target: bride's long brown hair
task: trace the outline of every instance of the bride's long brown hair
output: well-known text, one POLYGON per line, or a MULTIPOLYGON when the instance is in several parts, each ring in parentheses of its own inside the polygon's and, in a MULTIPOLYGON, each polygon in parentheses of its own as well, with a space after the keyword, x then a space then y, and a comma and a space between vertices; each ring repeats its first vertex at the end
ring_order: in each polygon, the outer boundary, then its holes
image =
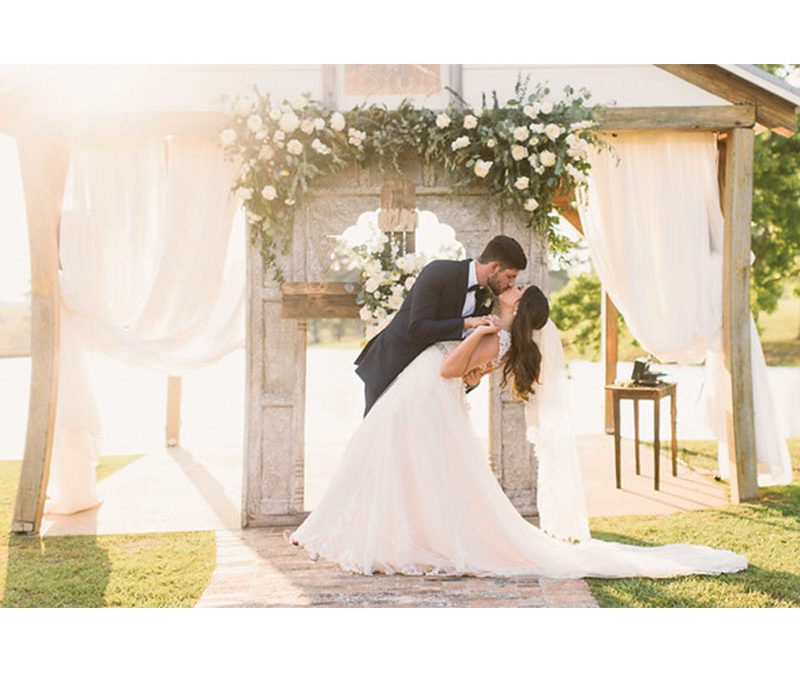
POLYGON ((525 291, 519 301, 511 329, 511 343, 503 369, 502 386, 504 386, 512 375, 512 392, 518 398, 526 401, 534 392, 534 383, 538 382, 542 358, 541 353, 533 338, 533 331, 543 328, 549 317, 549 303, 543 292, 537 286, 530 286, 525 291))

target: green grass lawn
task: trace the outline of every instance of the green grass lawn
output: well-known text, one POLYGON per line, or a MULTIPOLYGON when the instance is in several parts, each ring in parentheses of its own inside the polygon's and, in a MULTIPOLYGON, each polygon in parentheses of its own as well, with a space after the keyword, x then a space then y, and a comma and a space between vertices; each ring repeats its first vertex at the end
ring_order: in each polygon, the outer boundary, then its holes
MULTIPOLYGON (((758 501, 712 510, 697 511, 665 516, 632 516, 592 518, 590 524, 592 532, 596 538, 625 543, 651 545, 685 542, 730 549, 747 556, 751 565, 746 571, 731 575, 682 577, 673 579, 645 579, 641 578, 612 580, 588 579, 589 586, 602 607, 800 607, 800 438, 789 441, 795 481, 790 486, 762 488, 758 501)), ((708 471, 716 470, 716 443, 712 441, 679 442, 681 458, 691 466, 708 471)))
MULTIPOLYGON (((193 607, 209 582, 216 563, 214 532, 192 532, 122 535, 38 537, 9 535, 21 461, 0 461, 0 607, 193 607)), ((97 472, 99 481, 137 459, 139 455, 102 457, 97 472)))

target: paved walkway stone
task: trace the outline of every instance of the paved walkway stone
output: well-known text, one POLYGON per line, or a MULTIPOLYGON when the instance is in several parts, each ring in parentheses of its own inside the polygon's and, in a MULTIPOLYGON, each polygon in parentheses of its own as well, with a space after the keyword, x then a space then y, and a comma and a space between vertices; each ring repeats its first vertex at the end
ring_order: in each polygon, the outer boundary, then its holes
POLYGON ((286 543, 282 535, 283 528, 261 528, 236 531, 217 531, 217 565, 210 584, 198 602, 197 607, 545 607, 598 607, 584 580, 553 580, 534 577, 494 578, 381 575, 363 576, 342 571, 338 566, 323 559, 312 561, 304 550, 286 543))

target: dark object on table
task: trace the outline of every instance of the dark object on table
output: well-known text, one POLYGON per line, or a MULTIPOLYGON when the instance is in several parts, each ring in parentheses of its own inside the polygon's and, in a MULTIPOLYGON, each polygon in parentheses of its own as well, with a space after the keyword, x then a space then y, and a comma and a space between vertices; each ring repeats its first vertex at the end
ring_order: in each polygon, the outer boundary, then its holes
POLYGON ((664 377, 665 373, 649 370, 652 363, 652 357, 646 359, 638 358, 635 360, 631 379, 636 385, 651 386, 655 386, 663 382, 662 378, 664 377))

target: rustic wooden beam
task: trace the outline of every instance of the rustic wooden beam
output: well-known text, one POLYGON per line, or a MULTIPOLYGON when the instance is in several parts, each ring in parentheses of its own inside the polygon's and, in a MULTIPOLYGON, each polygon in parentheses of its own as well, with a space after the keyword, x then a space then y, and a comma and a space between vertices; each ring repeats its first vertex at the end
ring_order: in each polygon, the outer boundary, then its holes
POLYGON ((597 131, 656 130, 682 130, 713 131, 741 127, 754 127, 756 120, 755 106, 749 104, 724 106, 664 107, 637 107, 605 108, 599 111, 597 131))
POLYGON ((360 307, 356 304, 355 299, 360 289, 360 284, 339 282, 301 283, 295 283, 287 282, 282 284, 283 301, 281 309, 281 318, 288 319, 311 318, 359 318, 360 307))
POLYGON ((583 231, 582 224, 578 211, 573 207, 572 202, 574 202, 575 197, 573 192, 566 193, 562 192, 554 196, 553 204, 564 218, 583 236, 583 231))
POLYGON ((733 412, 728 421, 731 499, 735 503, 758 497, 757 466, 755 440, 750 336, 750 294, 749 283, 753 173, 753 155, 754 133, 752 129, 733 129, 726 146, 724 188, 722 206, 725 222, 723 260, 723 347, 725 364, 730 374, 733 412))
POLYGON ((31 269, 31 378, 26 441, 11 530, 15 533, 33 534, 39 531, 49 478, 57 400, 60 332, 60 296, 58 280, 58 230, 69 156, 68 146, 64 138, 37 134, 18 137, 18 143, 21 173, 24 187, 30 243, 31 269))
POLYGON ((713 94, 737 104, 749 103, 756 105, 756 121, 782 135, 787 137, 793 135, 796 129, 798 109, 794 104, 771 92, 767 91, 748 81, 738 77, 732 73, 714 64, 657 64, 660 68, 713 94))
MULTIPOLYGON (((614 384, 616 378, 618 359, 618 320, 619 312, 605 290, 603 294, 602 311, 603 336, 602 343, 605 381, 606 385, 614 384)), ((615 423, 612 392, 606 390, 605 399, 605 428, 607 434, 615 433, 615 423)))
POLYGON ((180 417, 182 386, 182 377, 168 376, 167 391, 167 412, 166 435, 166 443, 168 447, 180 446, 180 417))

